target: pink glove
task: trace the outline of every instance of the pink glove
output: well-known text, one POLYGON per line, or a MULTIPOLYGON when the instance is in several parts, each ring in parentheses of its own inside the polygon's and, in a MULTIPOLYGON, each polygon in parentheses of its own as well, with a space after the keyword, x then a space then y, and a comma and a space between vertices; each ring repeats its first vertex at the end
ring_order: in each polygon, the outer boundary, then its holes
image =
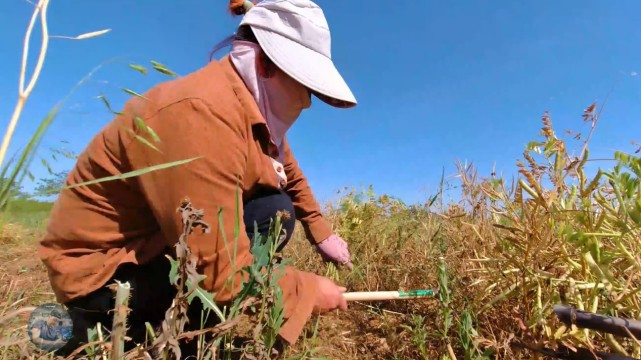
POLYGON ((331 235, 331 236, 319 243, 320 244, 315 245, 316 251, 320 254, 324 261, 332 261, 332 262, 344 265, 349 269, 352 270, 353 266, 350 259, 350 255, 347 243, 343 239, 336 235, 331 235))

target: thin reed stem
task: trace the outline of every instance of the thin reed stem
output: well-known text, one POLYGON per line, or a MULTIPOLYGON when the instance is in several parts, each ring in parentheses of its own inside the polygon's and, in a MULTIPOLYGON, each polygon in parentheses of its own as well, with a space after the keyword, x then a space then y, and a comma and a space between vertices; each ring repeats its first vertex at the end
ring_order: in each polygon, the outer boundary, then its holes
POLYGON ((9 123, 0 148, 0 167, 3 165, 9 145, 20 117, 22 113, 27 100, 34 88, 43 66, 47 51, 49 38, 47 22, 47 9, 49 4, 49 0, 40 0, 34 11, 26 33, 23 48, 23 54, 19 80, 19 98, 9 123), (31 38, 31 34, 37 18, 40 13, 42 32, 42 41, 40 53, 32 76, 26 88, 24 88, 25 78, 29 48, 29 43, 31 38))

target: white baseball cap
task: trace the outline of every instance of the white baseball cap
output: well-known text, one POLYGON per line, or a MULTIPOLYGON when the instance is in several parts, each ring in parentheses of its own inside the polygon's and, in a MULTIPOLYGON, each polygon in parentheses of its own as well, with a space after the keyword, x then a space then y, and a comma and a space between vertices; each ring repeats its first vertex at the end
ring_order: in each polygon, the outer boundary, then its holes
POLYGON ((352 92, 335 66, 331 58, 331 37, 329 27, 322 10, 318 5, 309 0, 263 0, 249 9, 245 14, 240 24, 250 26, 259 44, 268 57, 282 70, 290 76, 308 88, 321 100, 335 107, 346 108, 355 106, 357 102, 352 92))

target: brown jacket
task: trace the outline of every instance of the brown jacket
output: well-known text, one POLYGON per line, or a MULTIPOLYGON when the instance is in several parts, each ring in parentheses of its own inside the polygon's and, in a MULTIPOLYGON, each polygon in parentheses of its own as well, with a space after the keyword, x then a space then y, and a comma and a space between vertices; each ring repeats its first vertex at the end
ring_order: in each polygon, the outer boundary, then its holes
MULTIPOLYGON (((50 280, 58 302, 64 302, 85 295, 105 285, 120 263, 145 263, 176 242, 182 232, 182 221, 176 211, 183 198, 190 197, 194 208, 205 210, 204 221, 212 226, 209 234, 194 233, 188 237, 188 244, 198 260, 198 270, 207 276, 200 286, 216 294, 216 301, 227 302, 238 289, 240 281, 235 281, 237 289, 223 288, 232 271, 223 236, 233 242, 234 234, 237 183, 243 200, 247 199, 261 187, 278 188, 280 182, 293 201, 297 216, 311 242, 319 242, 333 234, 330 226, 322 216, 319 207, 297 162, 286 143, 284 149, 283 162, 288 182, 278 178, 269 155, 278 156, 278 151, 269 140, 266 124, 253 98, 234 69, 229 57, 219 61, 214 61, 194 73, 156 86, 141 97, 134 97, 126 103, 122 115, 118 116, 95 137, 80 156, 67 181, 71 185, 164 163, 198 157, 202 157, 186 164, 127 179, 105 182, 62 191, 53 208, 47 232, 39 247, 40 256, 48 268, 50 280), (133 137, 131 131, 149 139, 146 133, 135 126, 134 119, 138 115, 161 139, 157 152, 133 137), (219 228, 218 209, 222 207, 223 228, 219 228)), ((314 275, 288 267, 280 283, 283 290, 286 321, 280 335, 290 343, 295 342, 311 314, 317 289, 314 275)), ((252 262, 247 234, 240 230, 237 245, 237 270, 252 262)), ((240 229, 244 229, 241 201, 240 206, 240 229)))

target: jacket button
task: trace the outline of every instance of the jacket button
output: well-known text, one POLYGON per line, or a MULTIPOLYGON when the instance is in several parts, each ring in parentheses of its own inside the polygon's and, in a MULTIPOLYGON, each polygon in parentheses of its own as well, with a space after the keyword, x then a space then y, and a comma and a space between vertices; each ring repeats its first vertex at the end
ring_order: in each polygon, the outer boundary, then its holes
POLYGON ((281 180, 280 183, 281 187, 284 187, 286 185, 286 181, 285 180, 281 180))
POLYGON ((277 169, 277 173, 278 171, 279 173, 283 171, 282 167, 279 166, 277 169))

